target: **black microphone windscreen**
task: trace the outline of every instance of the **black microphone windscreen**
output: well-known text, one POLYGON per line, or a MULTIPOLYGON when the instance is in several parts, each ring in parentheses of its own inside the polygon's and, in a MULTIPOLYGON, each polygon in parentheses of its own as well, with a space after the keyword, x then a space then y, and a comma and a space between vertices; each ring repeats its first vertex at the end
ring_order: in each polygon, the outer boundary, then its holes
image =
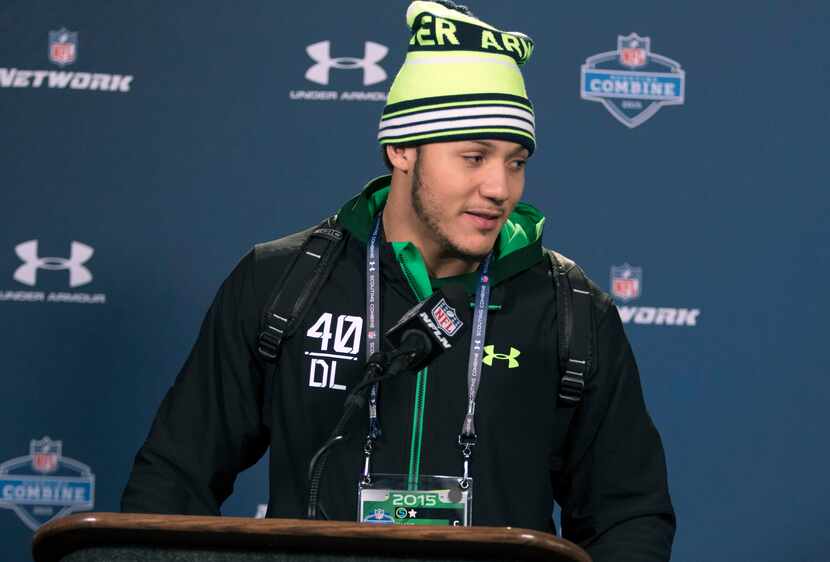
POLYGON ((395 326, 389 329, 385 335, 388 345, 392 348, 397 348, 401 346, 404 334, 411 330, 416 330, 428 336, 432 344, 429 354, 419 364, 427 364, 460 340, 470 323, 469 316, 469 304, 466 292, 461 285, 448 285, 443 288, 435 291, 431 296, 408 311, 395 326))

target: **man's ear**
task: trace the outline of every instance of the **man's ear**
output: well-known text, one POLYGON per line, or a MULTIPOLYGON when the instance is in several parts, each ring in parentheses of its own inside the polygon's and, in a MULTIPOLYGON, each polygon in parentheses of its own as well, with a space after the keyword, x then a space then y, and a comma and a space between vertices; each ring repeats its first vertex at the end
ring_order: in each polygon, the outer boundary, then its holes
POLYGON ((405 174, 410 172, 414 167, 417 156, 417 152, 415 147, 405 147, 393 145, 386 145, 385 148, 387 157, 393 168, 405 174))

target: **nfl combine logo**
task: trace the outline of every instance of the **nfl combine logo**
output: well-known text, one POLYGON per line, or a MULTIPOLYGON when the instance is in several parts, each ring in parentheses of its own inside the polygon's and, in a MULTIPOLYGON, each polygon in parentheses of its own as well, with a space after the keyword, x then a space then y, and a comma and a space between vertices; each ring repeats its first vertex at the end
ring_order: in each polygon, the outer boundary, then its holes
POLYGON ((375 508, 373 513, 364 517, 363 521, 367 523, 384 524, 393 524, 394 520, 391 515, 387 514, 383 508, 375 508))
POLYGON ((61 67, 75 63, 77 56, 78 40, 76 31, 75 33, 63 28, 57 31, 49 31, 49 57, 50 61, 61 67))
POLYGON ((685 72, 677 61, 651 51, 651 39, 633 33, 627 36, 617 36, 617 50, 604 52, 588 57, 582 66, 580 93, 582 99, 601 103, 618 121, 630 128, 635 128, 654 116, 661 107, 671 105, 683 105, 685 96, 685 72))
POLYGON ((611 271, 611 292, 614 297, 624 302, 636 299, 641 295, 642 283, 642 268, 638 267, 633 267, 626 263, 621 266, 612 266, 611 271))
POLYGON ((87 465, 62 455, 62 441, 52 441, 48 436, 38 440, 31 440, 29 455, 17 457, 0 463, 0 507, 12 510, 30 529, 35 530, 47 522, 75 511, 92 509, 94 505, 94 495, 95 477, 87 465))

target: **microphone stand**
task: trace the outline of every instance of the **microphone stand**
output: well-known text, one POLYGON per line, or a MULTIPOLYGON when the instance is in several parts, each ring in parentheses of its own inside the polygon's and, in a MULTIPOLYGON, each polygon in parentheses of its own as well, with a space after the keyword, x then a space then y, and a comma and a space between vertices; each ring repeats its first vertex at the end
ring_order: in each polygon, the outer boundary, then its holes
MULTIPOLYGON (((311 459, 308 472, 309 488, 307 518, 313 520, 317 518, 320 482, 327 458, 332 446, 345 438, 343 431, 353 415, 367 404, 366 394, 370 386, 376 383, 393 377, 412 368, 414 360, 420 355, 425 347, 428 354, 431 344, 424 336, 420 336, 409 341, 410 345, 403 345, 396 350, 388 353, 380 352, 374 353, 369 359, 365 367, 363 380, 351 390, 345 401, 343 414, 327 440, 318 450, 311 459)), ((326 516, 321 506, 320 511, 326 516)))

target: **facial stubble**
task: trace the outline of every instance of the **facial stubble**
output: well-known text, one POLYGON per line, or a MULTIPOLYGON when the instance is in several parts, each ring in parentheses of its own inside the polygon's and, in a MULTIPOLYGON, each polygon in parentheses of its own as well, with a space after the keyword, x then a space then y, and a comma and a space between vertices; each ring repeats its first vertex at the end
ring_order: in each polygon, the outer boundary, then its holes
POLYGON ((489 252, 480 255, 467 251, 453 243, 444 231, 433 209, 441 203, 433 201, 429 201, 422 178, 421 169, 421 162, 423 155, 420 147, 416 147, 416 160, 413 168, 411 194, 411 203, 417 217, 429 230, 433 238, 438 244, 444 257, 459 259, 470 262, 479 262, 484 259, 489 252))

